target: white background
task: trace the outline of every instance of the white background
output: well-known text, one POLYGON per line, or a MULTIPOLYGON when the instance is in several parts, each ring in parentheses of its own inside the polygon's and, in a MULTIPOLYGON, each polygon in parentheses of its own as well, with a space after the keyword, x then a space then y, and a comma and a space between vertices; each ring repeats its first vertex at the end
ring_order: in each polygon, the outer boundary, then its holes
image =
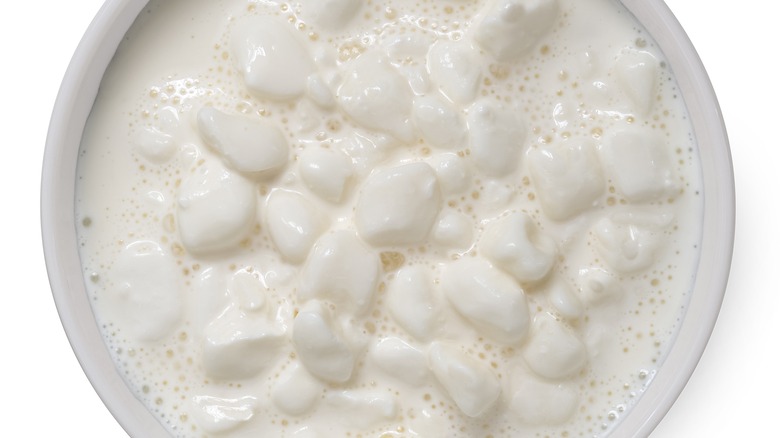
MULTIPOLYGON (((778 436, 778 396, 780 392, 780 220, 777 205, 780 201, 780 74, 772 61, 780 50, 776 2, 738 2, 723 0, 666 0, 693 41, 707 67, 721 104, 732 146, 738 197, 736 243, 731 278, 720 318, 699 367, 680 398, 651 438, 778 436)), ((10 436, 72 436, 110 438, 127 436, 102 404, 82 372, 61 328, 47 281, 40 238, 39 205, 40 174, 47 126, 59 84, 79 39, 102 2, 98 0, 37 0, 5 2, 0 18, 0 148, 9 153, 0 157, 0 233, 2 245, 0 252, 0 385, 0 414, 4 428, 14 425, 22 428, 10 436)))

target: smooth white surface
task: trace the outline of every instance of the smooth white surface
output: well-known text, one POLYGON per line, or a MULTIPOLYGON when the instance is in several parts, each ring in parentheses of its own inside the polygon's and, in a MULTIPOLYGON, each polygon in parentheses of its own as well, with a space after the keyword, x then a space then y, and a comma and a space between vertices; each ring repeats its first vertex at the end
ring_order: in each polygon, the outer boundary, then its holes
MULTIPOLYGON (((731 279, 718 323, 700 365, 679 400, 652 436, 656 438, 696 437, 771 436, 776 429, 775 397, 780 391, 780 380, 773 376, 780 367, 780 316, 780 299, 774 276, 780 258, 775 247, 780 241, 778 202, 780 148, 775 131, 776 102, 780 101, 780 85, 770 62, 778 38, 773 32, 778 6, 764 1, 759 9, 740 12, 724 0, 666 0, 695 44, 710 74, 729 130, 737 184, 737 236, 731 279)), ((39 212, 40 173, 47 126, 57 90, 74 49, 102 1, 61 2, 44 0, 33 2, 11 2, 0 16, 0 40, 3 56, 0 83, 5 88, 0 113, 4 131, 5 169, 0 173, 4 246, 0 260, 5 279, 0 319, 1 371, 5 381, 0 409, 11 417, 23 436, 51 436, 54 431, 64 435, 113 438, 127 436, 100 401, 81 370, 60 325, 48 285, 41 247, 39 212)))

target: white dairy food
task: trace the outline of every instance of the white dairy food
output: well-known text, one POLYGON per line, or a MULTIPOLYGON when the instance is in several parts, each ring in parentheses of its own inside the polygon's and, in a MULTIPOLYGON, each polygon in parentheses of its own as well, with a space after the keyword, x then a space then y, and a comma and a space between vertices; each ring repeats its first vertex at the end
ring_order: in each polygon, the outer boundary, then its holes
POLYGON ((106 342, 129 386, 175 437, 587 437, 607 435, 642 394, 673 340, 692 283, 700 232, 701 198, 696 147, 673 76, 653 43, 625 10, 612 0, 342 0, 281 2, 272 0, 154 0, 128 34, 105 77, 86 130, 80 155, 76 211, 85 277, 106 342))
POLYGON ((279 169, 287 163, 289 152, 289 147, 281 132, 272 124, 254 120, 243 117, 229 116, 211 107, 205 107, 199 111, 197 119, 199 130, 207 143, 212 144, 225 159, 230 166, 239 171, 251 174, 260 173, 270 173, 279 169))
POLYGON ((306 89, 309 76, 315 69, 310 56, 294 31, 279 21, 269 17, 260 16, 248 19, 235 29, 232 38, 232 54, 237 69, 243 76, 246 87, 251 91, 261 96, 276 99, 291 99, 302 95, 306 89))
POLYGON ((412 163, 384 170, 376 171, 366 179, 355 207, 355 221, 358 232, 367 242, 380 246, 403 245, 422 242, 428 236, 441 207, 441 196, 436 176, 432 168, 424 163, 412 163))

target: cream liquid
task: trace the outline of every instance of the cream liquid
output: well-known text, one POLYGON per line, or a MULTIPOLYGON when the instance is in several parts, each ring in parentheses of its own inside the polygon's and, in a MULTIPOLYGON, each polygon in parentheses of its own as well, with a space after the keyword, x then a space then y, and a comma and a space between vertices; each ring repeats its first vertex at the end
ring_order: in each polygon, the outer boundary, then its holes
POLYGON ((700 230, 701 196, 695 143, 672 76, 651 40, 623 8, 608 0, 470 1, 204 1, 152 1, 129 32, 105 76, 86 130, 80 155, 76 208, 85 278, 109 348, 129 386, 174 436, 289 437, 574 437, 607 435, 643 392, 671 344, 693 280, 700 230))

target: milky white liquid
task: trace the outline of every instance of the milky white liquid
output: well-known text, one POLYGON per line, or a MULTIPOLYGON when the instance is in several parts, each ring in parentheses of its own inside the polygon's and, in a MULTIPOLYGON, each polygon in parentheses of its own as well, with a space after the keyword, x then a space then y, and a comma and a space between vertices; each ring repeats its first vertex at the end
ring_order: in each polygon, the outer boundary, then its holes
POLYGON ((298 2, 153 0, 129 32, 105 76, 86 130, 80 155, 76 208, 85 278, 108 346, 130 388, 175 436, 290 437, 574 437, 607 435, 643 393, 669 348, 685 308, 697 258, 701 208, 699 170, 692 133, 672 75, 653 42, 624 9, 611 1, 304 1, 298 2))

